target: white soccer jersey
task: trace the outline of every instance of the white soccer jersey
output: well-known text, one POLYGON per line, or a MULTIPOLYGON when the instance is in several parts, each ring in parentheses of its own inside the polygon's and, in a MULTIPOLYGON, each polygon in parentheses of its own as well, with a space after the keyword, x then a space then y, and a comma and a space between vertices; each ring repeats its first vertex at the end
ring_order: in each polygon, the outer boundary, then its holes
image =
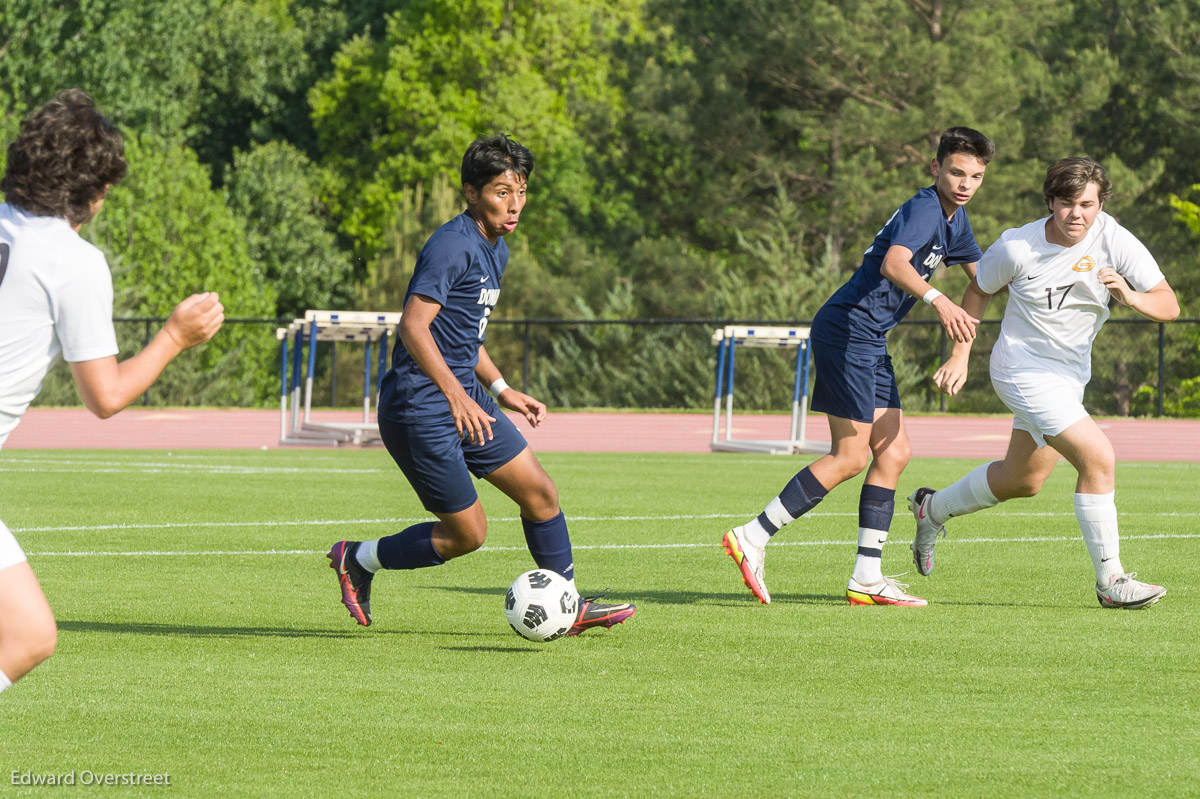
POLYGON ((113 290, 111 275, 103 253, 78 235, 65 219, 32 215, 11 204, 0 204, 0 441, 2 445, 40 389, 44 377, 60 354, 69 362, 86 361, 116 355, 118 350, 112 319, 113 290))
POLYGON ((1137 291, 1146 291, 1165 279, 1152 255, 1141 242, 1106 213, 1100 212, 1083 240, 1070 248, 1048 242, 1045 234, 1046 218, 1004 232, 978 263, 976 282, 983 291, 993 295, 1008 285, 1009 295, 999 337, 991 354, 990 373, 1002 377, 1024 372, 1052 371, 1086 386, 1089 379, 1092 341, 1109 315, 1110 292, 1097 279, 1098 270, 1109 267, 1115 270, 1137 291))

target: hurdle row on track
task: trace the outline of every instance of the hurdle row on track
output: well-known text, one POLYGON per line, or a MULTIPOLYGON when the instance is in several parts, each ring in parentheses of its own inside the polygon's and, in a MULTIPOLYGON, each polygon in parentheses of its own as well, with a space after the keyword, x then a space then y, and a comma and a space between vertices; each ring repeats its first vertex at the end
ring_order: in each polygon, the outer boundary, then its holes
POLYGON ((305 445, 324 444, 335 446, 346 444, 366 445, 379 440, 378 425, 371 418, 371 403, 374 396, 377 411, 380 385, 388 367, 389 342, 394 335, 397 339, 400 312, 334 311, 308 310, 303 319, 295 319, 289 326, 275 329, 280 345, 281 378, 280 405, 280 445, 305 445), (363 414, 361 422, 316 421, 312 417, 312 395, 318 342, 364 343, 363 414), (377 348, 377 377, 372 381, 372 344, 377 348), (291 367, 289 392, 289 359, 291 367))
POLYGON ((810 327, 724 326, 713 331, 712 341, 717 351, 716 385, 714 395, 711 451, 752 452, 775 454, 829 453, 829 444, 806 439, 806 421, 808 402, 808 387, 811 366, 810 327), (735 352, 737 347, 784 349, 796 347, 796 354, 791 415, 790 440, 750 440, 733 438, 733 412, 735 352), (721 436, 722 404, 725 416, 724 437, 721 436))

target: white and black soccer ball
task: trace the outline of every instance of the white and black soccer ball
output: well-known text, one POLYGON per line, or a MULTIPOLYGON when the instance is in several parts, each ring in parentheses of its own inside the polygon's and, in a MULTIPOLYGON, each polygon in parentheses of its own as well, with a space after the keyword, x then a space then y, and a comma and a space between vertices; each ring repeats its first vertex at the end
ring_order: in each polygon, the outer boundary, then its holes
POLYGON ((537 642, 551 641, 564 635, 570 630, 576 620, 580 598, 569 581, 558 573, 541 568, 520 575, 512 583, 505 597, 505 615, 513 630, 526 639, 537 642))

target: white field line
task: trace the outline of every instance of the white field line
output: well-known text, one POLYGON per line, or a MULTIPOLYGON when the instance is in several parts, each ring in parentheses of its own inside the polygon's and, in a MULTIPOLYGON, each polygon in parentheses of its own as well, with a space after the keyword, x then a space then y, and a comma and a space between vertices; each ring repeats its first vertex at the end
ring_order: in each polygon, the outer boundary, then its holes
MULTIPOLYGON (((375 518, 209 522, 183 522, 144 524, 123 523, 100 525, 17 527, 10 528, 13 533, 81 532, 128 530, 241 528, 325 526, 343 526, 375 524, 411 524, 430 520, 430 516, 375 518)), ((676 521, 728 519, 750 519, 756 514, 746 512, 662 515, 567 516, 568 523, 585 522, 676 521)), ((989 516, 1047 518, 1051 517, 1075 517, 1074 512, 992 512, 989 516)), ((1150 513, 1121 513, 1118 515, 1134 518, 1197 518, 1200 512, 1154 512, 1150 513)), ((840 518, 857 517, 857 511, 847 512, 809 513, 796 522, 818 518, 840 518)), ((519 522, 521 517, 490 517, 489 522, 519 522)))
MULTIPOLYGON (((283 549, 265 550, 152 551, 100 551, 32 552, 26 554, 33 557, 190 557, 295 555, 310 556, 327 554, 325 550, 283 549)), ((704 543, 685 543, 624 544, 574 545, 573 550, 654 550, 702 548, 715 550, 718 545, 712 542, 704 543)), ((953 539, 956 544, 1061 543, 1078 541, 1080 536, 1055 536, 1049 537, 990 538, 953 539)), ((824 547, 829 546, 846 547, 854 542, 848 540, 794 541, 773 542, 772 546, 824 547)), ((1151 534, 1122 536, 1122 540, 1200 539, 1200 533, 1194 534, 1151 534)), ((526 547, 501 547, 483 546, 477 552, 494 552, 527 551, 526 547)), ((905 542, 893 540, 893 544, 905 542)))

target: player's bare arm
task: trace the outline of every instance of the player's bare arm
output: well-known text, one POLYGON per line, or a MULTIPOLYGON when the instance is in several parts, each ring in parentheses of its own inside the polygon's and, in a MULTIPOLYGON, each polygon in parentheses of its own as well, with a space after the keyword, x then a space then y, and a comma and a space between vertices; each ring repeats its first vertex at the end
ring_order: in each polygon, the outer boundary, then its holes
MULTIPOLYGON (((913 252, 908 248, 901 245, 891 245, 885 255, 881 267, 881 274, 913 297, 923 298, 931 287, 912 265, 913 252)), ((932 304, 949 336, 955 342, 971 341, 975 335, 975 328, 979 320, 971 316, 947 297, 943 295, 934 299, 932 304)))
MULTIPOLYGON (((545 405, 534 398, 509 386, 497 394, 496 400, 501 406, 522 414, 532 427, 538 427, 547 414, 545 405)), ((490 358, 484 346, 480 345, 478 352, 478 362, 474 372, 482 385, 491 386, 503 376, 490 358)))
POLYGON ((1163 322, 1173 321, 1179 316, 1180 309, 1176 295, 1165 279, 1145 292, 1139 292, 1133 289, 1123 277, 1114 269, 1107 267, 1099 270, 1097 277, 1101 283, 1118 302, 1131 308, 1140 314, 1154 321, 1163 322))
POLYGON ((120 363, 115 356, 71 363, 72 374, 84 405, 99 418, 107 418, 117 413, 145 392, 171 360, 183 351, 208 341, 217 333, 224 319, 224 310, 216 292, 207 292, 190 296, 177 305, 165 325, 144 349, 136 355, 120 363))
POLYGON ((400 336, 405 348, 420 368, 447 398, 456 429, 460 437, 480 445, 493 438, 491 424, 496 419, 486 413, 468 394, 447 364, 430 331, 430 326, 442 306, 430 298, 415 294, 408 299, 400 323, 400 336))
MULTIPOLYGON (((956 395, 962 388, 967 378, 969 357, 972 348, 973 340, 955 343, 946 361, 935 373, 933 377, 936 386, 944 393, 950 396, 956 395)), ((961 304, 962 310, 976 319, 982 319, 992 295, 984 293, 975 280, 975 264, 963 265, 971 279, 970 283, 966 289, 961 304)))

